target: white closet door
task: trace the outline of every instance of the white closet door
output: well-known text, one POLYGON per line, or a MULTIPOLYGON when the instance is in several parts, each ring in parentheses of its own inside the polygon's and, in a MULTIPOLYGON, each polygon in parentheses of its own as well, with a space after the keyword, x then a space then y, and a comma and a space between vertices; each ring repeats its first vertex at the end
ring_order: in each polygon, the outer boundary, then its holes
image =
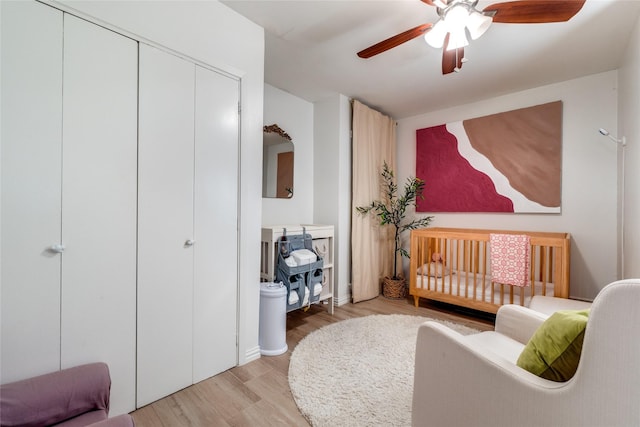
POLYGON ((136 243, 137 165, 137 42, 72 16, 64 14, 63 162, 62 234, 65 247, 62 268, 62 315, 61 320, 62 368, 90 362, 103 361, 109 365, 111 377, 111 414, 121 414, 135 409, 136 243))
POLYGON ((61 195, 62 57, 62 12, 35 2, 15 2, 1 1, 1 26, 2 99, 1 164, 1 327, 0 382, 5 383, 60 369, 60 255, 48 250, 51 245, 60 244, 61 195))
POLYGON ((193 239, 194 107, 194 65, 171 55, 141 44, 140 49, 139 141, 138 302, 138 362, 137 407, 142 406, 192 384, 193 245, 185 243, 193 239))
POLYGON ((198 66, 196 70, 195 147, 195 233, 197 243, 195 247, 194 318, 194 383, 237 365, 237 338, 238 228, 237 224, 238 198, 238 117, 239 89, 238 81, 198 66))

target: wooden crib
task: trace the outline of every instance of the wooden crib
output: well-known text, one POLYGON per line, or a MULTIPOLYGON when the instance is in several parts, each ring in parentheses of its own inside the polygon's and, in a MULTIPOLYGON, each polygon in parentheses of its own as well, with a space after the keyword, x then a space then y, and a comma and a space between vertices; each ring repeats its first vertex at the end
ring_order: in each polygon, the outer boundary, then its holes
POLYGON ((495 314, 500 306, 509 303, 527 306, 532 295, 545 295, 565 298, 569 298, 570 258, 570 233, 468 229, 456 228, 427 228, 411 231, 410 246, 410 292, 417 307, 421 297, 495 314), (527 234, 530 238, 530 275, 527 286, 523 287, 494 283, 491 277, 489 240, 492 233, 501 234, 527 234))

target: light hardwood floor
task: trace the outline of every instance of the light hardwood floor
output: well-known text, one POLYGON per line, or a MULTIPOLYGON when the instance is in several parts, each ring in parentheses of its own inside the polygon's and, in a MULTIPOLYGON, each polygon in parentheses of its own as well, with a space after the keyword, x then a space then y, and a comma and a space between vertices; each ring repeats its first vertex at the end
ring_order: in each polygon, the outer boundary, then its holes
MULTIPOLYGON (((403 314, 416 315, 457 322, 481 330, 493 330, 493 320, 492 316, 479 316, 475 313, 452 311, 451 307, 429 304, 421 300, 419 308, 414 307, 413 300, 390 300, 381 296, 373 300, 336 307, 332 317, 322 305, 313 305, 308 311, 298 310, 287 314, 287 342, 289 350, 280 356, 262 357, 243 366, 236 367, 157 401, 132 413, 137 427, 165 426, 170 427, 192 426, 199 427, 228 426, 309 426, 299 412, 290 391, 287 377, 290 354, 298 342, 309 333, 331 323, 351 318, 375 314, 403 314)), ((327 353, 327 363, 331 363, 331 355, 327 353)))

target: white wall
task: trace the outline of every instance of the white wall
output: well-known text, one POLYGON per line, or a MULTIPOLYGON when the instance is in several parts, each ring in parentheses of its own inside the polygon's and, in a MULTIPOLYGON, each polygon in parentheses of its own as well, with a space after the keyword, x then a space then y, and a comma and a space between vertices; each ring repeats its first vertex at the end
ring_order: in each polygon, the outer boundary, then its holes
POLYGON ((562 214, 474 214, 436 213, 432 226, 569 232, 572 236, 571 259, 571 296, 592 299, 603 286, 617 279, 618 244, 617 239, 617 146, 597 132, 600 127, 616 130, 617 118, 617 71, 612 71, 495 98, 400 120, 397 128, 398 154, 398 182, 403 182, 410 175, 415 175, 416 130, 436 125, 545 103, 558 100, 563 100, 563 131, 562 214))
POLYGON ((314 162, 315 166, 314 183, 314 222, 319 223, 330 224, 334 225, 335 274, 334 293, 337 305, 342 305, 351 301, 350 284, 351 264, 350 260, 351 182, 351 142, 350 137, 351 119, 351 108, 349 99, 343 95, 336 95, 327 99, 314 103, 314 162))
POLYGON ((262 198, 262 226, 313 223, 313 183, 314 166, 313 153, 314 145, 313 122, 313 104, 270 85, 264 84, 264 125, 276 124, 291 136, 294 146, 294 190, 293 197, 289 199, 262 198))
POLYGON ((336 304, 350 303, 350 223, 351 181, 350 108, 349 99, 343 95, 337 95, 313 104, 265 83, 264 108, 264 125, 276 123, 291 136, 294 144, 294 197, 290 199, 263 198, 262 222, 264 226, 308 223, 321 224, 329 224, 334 226, 335 274, 334 293, 336 304))
POLYGON ((626 137, 627 145, 624 151, 625 162, 624 169, 624 178, 625 188, 623 201, 624 205, 624 219, 622 223, 624 228, 624 278, 640 278, 640 137, 640 66, 640 18, 631 36, 625 55, 625 60, 619 71, 619 85, 620 89, 619 102, 619 120, 618 135, 626 137))
POLYGON ((240 234, 239 257, 240 261, 239 274, 239 363, 243 364, 260 356, 258 340, 259 286, 259 244, 261 207, 263 96, 264 74, 264 30, 219 2, 214 0, 188 1, 48 1, 53 5, 114 29, 139 40, 152 42, 241 78, 241 101, 242 105, 240 155, 240 201, 239 218, 240 234))

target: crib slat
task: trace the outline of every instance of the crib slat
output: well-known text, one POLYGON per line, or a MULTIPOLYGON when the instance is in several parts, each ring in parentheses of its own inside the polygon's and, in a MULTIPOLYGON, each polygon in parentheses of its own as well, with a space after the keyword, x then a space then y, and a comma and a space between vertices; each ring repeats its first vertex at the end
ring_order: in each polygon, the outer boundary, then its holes
MULTIPOLYGON (((453 245, 452 243, 448 245, 449 252, 447 258, 447 259, 449 263, 449 268, 450 274, 447 276, 449 281, 449 289, 451 290, 453 285, 452 282, 452 278, 454 271, 454 265, 451 264, 453 258, 452 257, 452 251, 453 245)), ((446 279, 443 278, 443 284, 446 279)))
POLYGON ((553 272, 554 254, 555 249, 553 247, 549 247, 549 261, 547 277, 546 282, 550 283, 554 282, 553 272))
POLYGON ((542 290, 541 292, 544 297, 546 294, 546 278, 544 272, 546 271, 547 257, 547 253, 546 248, 541 247, 540 264, 540 270, 541 274, 540 281, 542 284, 542 290))
POLYGON ((483 259, 482 266, 483 264, 482 285, 482 301, 485 301, 486 295, 486 284, 487 270, 488 272, 487 265, 487 242, 483 242, 483 259))
MULTIPOLYGON (((530 252, 530 265, 529 280, 529 284, 531 288, 531 296, 533 297, 535 294, 535 274, 536 258, 535 254, 536 248, 535 246, 532 246, 530 252)), ((521 305, 524 305, 524 302, 522 302, 521 305)))
POLYGON ((538 254, 537 259, 538 259, 538 263, 534 265, 534 268, 537 267, 537 272, 536 272, 534 280, 538 282, 541 278, 542 274, 542 266, 540 263, 541 258, 542 260, 543 254, 543 247, 541 246, 536 246, 538 254))
MULTIPOLYGON (((446 245, 446 240, 444 237, 439 240, 438 244, 438 248, 437 252, 440 254, 441 262, 441 270, 442 272, 440 282, 441 291, 445 289, 444 271, 445 267, 443 258, 444 258, 443 252, 446 245)), ((437 274, 437 270, 438 266, 437 267, 438 262, 435 263, 436 272, 437 274)), ((437 278, 435 282, 438 282, 437 278)))
POLYGON ((464 295, 467 299, 469 296, 469 291, 468 293, 469 283, 469 275, 471 260, 470 246, 471 242, 469 240, 465 240, 465 246, 464 250, 465 252, 464 256, 465 262, 465 267, 464 269, 467 274, 465 274, 464 293, 464 295))
POLYGON ((457 242, 458 248, 456 256, 457 261, 458 271, 456 283, 457 289, 457 295, 460 296, 460 283, 461 279, 460 262, 460 256, 461 252, 464 253, 461 249, 463 241, 459 240, 457 242))
MULTIPOLYGON (((424 266, 425 260, 425 256, 427 252, 427 251, 425 247, 426 239, 420 239, 418 240, 419 250, 419 259, 418 266, 424 266)), ((420 276, 420 288, 424 288, 424 274, 423 274, 421 275, 420 276)))

